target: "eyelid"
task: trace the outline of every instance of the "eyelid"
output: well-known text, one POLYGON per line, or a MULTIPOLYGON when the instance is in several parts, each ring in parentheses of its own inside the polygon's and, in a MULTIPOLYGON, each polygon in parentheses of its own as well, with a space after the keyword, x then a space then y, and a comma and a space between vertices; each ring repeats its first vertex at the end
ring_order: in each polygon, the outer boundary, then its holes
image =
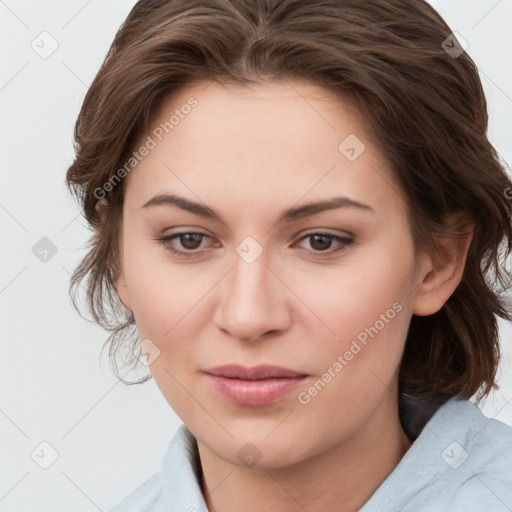
POLYGON ((300 237, 317 234, 321 234, 330 236, 334 237, 349 238, 355 238, 356 236, 355 234, 345 230, 332 230, 328 228, 312 228, 305 231, 300 232, 294 237, 300 237))

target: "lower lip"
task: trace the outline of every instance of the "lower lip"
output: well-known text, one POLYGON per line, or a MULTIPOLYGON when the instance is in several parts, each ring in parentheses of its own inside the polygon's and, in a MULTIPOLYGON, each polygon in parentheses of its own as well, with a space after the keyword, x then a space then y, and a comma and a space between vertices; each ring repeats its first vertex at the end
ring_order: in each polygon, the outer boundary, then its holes
POLYGON ((287 378, 275 378, 260 380, 246 380, 222 377, 207 374, 215 389, 229 400, 239 405, 258 406, 264 406, 278 401, 291 391, 299 386, 306 378, 306 376, 287 378))

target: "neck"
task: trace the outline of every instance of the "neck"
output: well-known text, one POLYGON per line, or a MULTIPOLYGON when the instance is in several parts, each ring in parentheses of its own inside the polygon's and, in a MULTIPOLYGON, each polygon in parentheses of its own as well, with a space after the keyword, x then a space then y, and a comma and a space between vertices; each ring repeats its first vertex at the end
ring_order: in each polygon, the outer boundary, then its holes
POLYGON ((242 510, 249 512, 260 512, 265 509, 280 512, 317 512, 334 509, 339 512, 353 512, 359 510, 394 469, 412 444, 400 425, 397 404, 390 400, 391 412, 384 402, 366 424, 353 435, 314 457, 282 467, 262 468, 256 466, 249 468, 234 464, 219 457, 198 440, 198 446, 202 469, 202 489, 209 512, 232 512, 242 510))

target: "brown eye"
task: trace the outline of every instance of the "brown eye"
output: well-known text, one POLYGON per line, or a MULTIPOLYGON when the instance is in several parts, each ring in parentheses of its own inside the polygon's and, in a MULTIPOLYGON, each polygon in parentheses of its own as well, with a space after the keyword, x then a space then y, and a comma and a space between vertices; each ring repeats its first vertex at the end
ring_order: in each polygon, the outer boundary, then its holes
POLYGON ((309 239, 310 251, 315 255, 326 256, 341 252, 347 249, 347 246, 353 243, 353 239, 336 235, 329 233, 312 233, 303 237, 301 241, 309 239), (333 244, 339 247, 332 249, 333 244))
POLYGON ((197 233, 184 233, 186 234, 177 235, 181 245, 186 249, 193 250, 199 247, 201 242, 204 235, 197 233))
POLYGON ((160 237, 157 237, 156 240, 172 253, 179 256, 188 257, 196 256, 203 251, 198 250, 204 238, 211 238, 205 234, 194 232, 184 232, 172 235, 160 237), (177 244, 179 248, 175 248, 177 244))
POLYGON ((311 239, 310 244, 311 242, 311 247, 315 250, 323 251, 330 248, 332 241, 332 237, 326 235, 320 234, 315 235, 311 235, 309 238, 311 239))

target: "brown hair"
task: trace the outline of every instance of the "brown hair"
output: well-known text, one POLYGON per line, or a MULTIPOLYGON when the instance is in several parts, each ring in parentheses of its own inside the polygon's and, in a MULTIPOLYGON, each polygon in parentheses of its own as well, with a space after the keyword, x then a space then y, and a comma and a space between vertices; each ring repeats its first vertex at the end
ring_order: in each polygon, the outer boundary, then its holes
MULTIPOLYGON (((79 311, 75 296, 78 287, 86 277, 87 306, 95 322, 109 330, 110 359, 119 377, 116 354, 131 343, 128 357, 137 343, 134 315, 123 308, 115 289, 118 248, 124 192, 124 179, 116 186, 105 186, 129 157, 140 135, 147 129, 159 105, 172 94, 198 79, 238 84, 263 83, 268 80, 307 79, 355 102, 376 143, 387 159, 409 207, 411 231, 416 250, 435 252, 434 233, 447 233, 443 220, 452 212, 468 212, 475 227, 461 283, 439 312, 426 317, 412 316, 400 370, 399 391, 412 395, 470 397, 480 390, 479 399, 496 387, 495 379, 500 353, 496 315, 512 321, 511 313, 496 285, 505 290, 508 284, 502 259, 512 251, 511 203, 505 195, 512 186, 498 154, 487 138, 488 115, 486 101, 476 66, 467 53, 454 54, 448 48, 460 49, 444 19, 424 0, 141 0, 136 4, 117 33, 104 62, 87 93, 75 127, 76 157, 67 172, 67 182, 93 231, 89 251, 73 274, 70 287, 73 304, 79 311), (101 196, 109 200, 102 219, 95 208, 101 196)), ((463 235, 463 225, 451 236, 463 235)))

